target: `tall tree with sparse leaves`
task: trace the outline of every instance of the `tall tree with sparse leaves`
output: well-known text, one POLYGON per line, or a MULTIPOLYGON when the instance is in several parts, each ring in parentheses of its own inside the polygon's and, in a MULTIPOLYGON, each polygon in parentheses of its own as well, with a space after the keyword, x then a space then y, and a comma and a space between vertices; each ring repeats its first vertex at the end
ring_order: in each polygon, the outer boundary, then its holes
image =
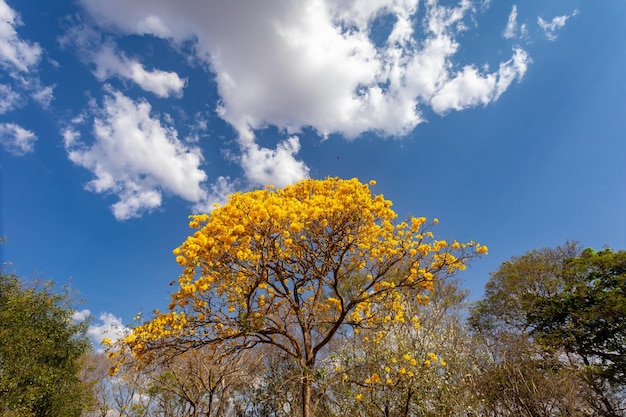
POLYGON ((391 202, 371 193, 370 184, 363 184, 356 179, 345 180, 330 178, 324 180, 305 180, 279 190, 272 188, 231 195, 227 203, 208 214, 191 216, 190 228, 197 230, 174 252, 184 269, 179 279, 180 288, 173 296, 170 312, 157 312, 151 320, 137 327, 124 341, 138 359, 148 363, 159 356, 166 359, 182 352, 204 346, 214 347, 217 354, 250 349, 260 345, 270 345, 292 358, 300 373, 302 416, 312 417, 323 392, 316 387, 315 379, 319 359, 338 332, 377 328, 382 341, 386 323, 412 319, 404 315, 405 302, 432 288, 434 276, 447 276, 465 268, 466 260, 487 251, 486 247, 472 242, 464 243, 435 240, 425 218, 412 218, 405 222, 398 222, 391 202))

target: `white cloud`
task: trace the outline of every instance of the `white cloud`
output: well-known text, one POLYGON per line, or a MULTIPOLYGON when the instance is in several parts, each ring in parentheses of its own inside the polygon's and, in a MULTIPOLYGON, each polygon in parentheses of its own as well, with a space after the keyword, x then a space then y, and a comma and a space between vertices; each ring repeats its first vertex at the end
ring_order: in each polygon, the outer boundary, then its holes
POLYGON ((517 19, 517 6, 513 4, 512 10, 509 16, 508 20, 507 25, 504 32, 503 37, 509 39, 513 38, 516 36, 517 26, 518 28, 517 19))
POLYGON ((34 151, 34 144, 37 139, 35 133, 16 124, 12 123, 0 123, 0 144, 4 147, 7 152, 17 156, 21 156, 34 151))
MULTIPOLYGON (((114 342, 123 337, 127 334, 129 330, 128 327, 124 326, 121 319, 110 313, 100 313, 98 320, 99 321, 89 325, 87 335, 92 338, 96 346, 100 346, 105 338, 107 338, 114 342)), ((89 310, 85 310, 88 316, 90 314, 89 310)))
POLYGON ((578 10, 574 10, 574 12, 570 15, 566 15, 554 17, 551 21, 545 21, 542 17, 538 17, 538 24, 544 32, 547 39, 554 41, 557 37, 556 32, 565 26, 568 19, 578 14, 578 10))
POLYGON ((159 119, 151 116, 151 107, 145 100, 133 101, 119 92, 110 90, 110 95, 105 97, 103 108, 98 110, 93 125, 94 141, 91 145, 80 141, 77 132, 69 127, 63 133, 69 159, 92 172, 95 178, 87 184, 87 189, 97 193, 115 194, 119 200, 111 207, 115 216, 119 221, 135 217, 157 208, 161 205, 163 192, 177 196, 193 203, 198 203, 206 199, 206 193, 201 184, 206 180, 206 173, 199 168, 202 161, 202 156, 199 148, 187 146, 178 139, 176 130, 172 127, 164 126, 159 119))
POLYGON ((243 149, 243 154, 241 158, 241 163, 248 179, 252 184, 261 185, 273 184, 278 187, 283 187, 298 180, 308 176, 308 169, 304 163, 296 160, 294 156, 298 153, 300 146, 299 140, 297 136, 292 136, 282 142, 280 142, 275 150, 264 148, 254 143, 243 149))
POLYGON ((438 113, 444 113, 450 110, 459 110, 480 105, 486 105, 498 99, 501 94, 505 91, 516 78, 522 78, 530 61, 527 52, 516 48, 513 59, 501 64, 498 72, 481 75, 475 67, 467 66, 453 78, 447 82, 435 95, 431 101, 433 109, 438 113))
POLYGON ((49 107, 51 103, 54 98, 54 90, 55 86, 45 86, 47 87, 40 88, 35 91, 30 96, 41 105, 45 110, 49 107))
POLYGON ((91 312, 87 309, 84 309, 79 311, 75 311, 72 315, 72 319, 77 322, 82 322, 84 321, 91 316, 91 312))
POLYGON ((526 24, 519 25, 517 21, 518 13, 516 5, 513 5, 510 15, 509 15, 506 27, 503 33, 503 37, 506 39, 523 38, 527 36, 528 32, 526 24))
POLYGON ((77 141, 80 137, 80 132, 75 129, 72 128, 72 127, 68 127, 63 130, 62 130, 61 134, 64 140, 64 145, 66 149, 68 149, 72 148, 76 145, 77 141))
POLYGON ((94 74, 99 80, 103 81, 114 76, 125 78, 131 80, 144 90, 152 93, 161 98, 165 98, 171 95, 178 97, 182 97, 182 91, 186 84, 186 80, 181 78, 174 72, 169 72, 158 70, 147 71, 139 61, 126 57, 123 53, 119 53, 110 46, 105 45, 90 58, 96 66, 94 74))
POLYGON ((93 72, 95 77, 101 81, 116 77, 134 82, 145 91, 150 92, 161 98, 166 98, 171 96, 182 97, 183 91, 187 81, 174 72, 163 71, 158 69, 148 70, 136 59, 127 57, 124 53, 119 51, 110 39, 103 40, 101 35, 92 28, 84 25, 76 25, 69 28, 64 35, 59 38, 60 44, 66 47, 70 45, 76 47, 78 56, 85 62, 95 66, 93 72))
POLYGON ((169 40, 175 45, 193 41, 195 57, 208 63, 214 74, 220 96, 219 115, 238 131, 241 154, 240 162, 250 183, 284 184, 306 176, 309 168, 296 158, 300 143, 294 135, 304 127, 311 127, 324 136, 335 132, 352 139, 369 130, 384 136, 405 135, 424 121, 423 110, 432 108, 441 113, 494 102, 509 87, 512 81, 521 78, 530 60, 522 49, 515 50, 511 59, 504 59, 493 73, 476 70, 485 63, 459 67, 454 58, 460 47, 458 35, 467 29, 475 8, 470 0, 463 0, 453 8, 432 0, 420 4, 422 20, 418 20, 418 0, 332 1, 328 0, 223 2, 203 0, 190 0, 182 3, 171 0, 80 0, 97 23, 125 34, 147 34, 169 40), (255 131, 270 125, 278 126, 288 137, 272 150, 256 144, 255 131), (370 38, 370 31, 375 18, 390 14, 396 20, 387 41, 375 43, 370 38))
MULTIPOLYGON (((98 317, 98 319, 89 324, 87 331, 87 335, 92 341, 97 350, 101 351, 98 347, 102 346, 102 343, 106 337, 113 343, 125 336, 130 332, 129 327, 125 326, 120 318, 116 317, 114 314, 103 312, 98 317)), ((76 322, 83 322, 88 319, 93 319, 90 309, 84 309, 73 313, 71 318, 76 322)))
POLYGON ((216 180, 209 188, 201 200, 193 206, 193 213, 210 213, 215 207, 215 205, 224 205, 227 201, 228 195, 235 193, 237 190, 235 183, 231 182, 230 178, 221 176, 216 179, 216 180))
MULTIPOLYGON (((42 87, 37 74, 37 67, 42 57, 42 48, 36 43, 21 39, 15 29, 23 24, 17 12, 8 6, 4 0, 0 0, 0 67, 6 71, 8 84, 0 84, 0 114, 7 113, 26 104, 29 100, 28 96, 37 102, 44 108, 48 107, 53 98, 53 87, 42 87)), ((35 133, 17 124, 8 122, 0 124, 0 144, 10 153, 17 156, 21 156, 34 151, 34 144, 37 139, 35 133)))
POLYGON ((6 113, 20 106, 22 101, 22 98, 20 94, 12 89, 10 85, 0 84, 0 114, 6 113))
POLYGON ((0 63, 6 68, 23 72, 27 72, 40 61, 42 52, 41 47, 36 43, 25 41, 19 38, 15 28, 22 24, 20 18, 15 11, 8 6, 4 0, 0 0, 0 63))

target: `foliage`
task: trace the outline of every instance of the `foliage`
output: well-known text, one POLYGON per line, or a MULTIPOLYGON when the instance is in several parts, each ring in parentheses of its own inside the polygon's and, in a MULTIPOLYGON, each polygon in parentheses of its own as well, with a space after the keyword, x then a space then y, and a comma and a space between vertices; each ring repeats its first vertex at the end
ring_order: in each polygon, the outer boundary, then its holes
POLYGON ((79 416, 83 408, 89 404, 90 397, 87 387, 82 384, 78 376, 80 371, 80 357, 89 350, 90 345, 85 335, 86 324, 74 324, 71 317, 73 313, 71 294, 67 291, 57 294, 53 292, 53 284, 49 282, 30 287, 25 286, 15 276, 2 273, 0 277, 0 416, 38 416, 64 417, 79 416))
POLYGON ((581 415, 619 416, 624 410, 624 337, 626 257, 623 252, 583 250, 577 243, 567 242, 563 246, 530 251, 522 256, 512 258, 493 273, 486 287, 485 297, 473 306, 469 320, 472 325, 488 343, 493 356, 493 362, 484 368, 480 382, 493 415, 572 415, 572 403, 581 415), (499 414, 508 409, 510 414, 499 414))
POLYGON ((227 204, 208 214, 191 216, 190 228, 198 230, 173 252, 184 269, 179 279, 180 290, 173 295, 169 313, 156 312, 153 319, 137 327, 124 341, 141 362, 149 363, 159 355, 166 358, 191 349, 207 346, 216 348, 216 354, 234 352, 265 344, 273 346, 294 360, 301 373, 303 416, 312 416, 322 393, 314 394, 318 358, 338 332, 357 334, 361 330, 378 330, 383 340, 386 326, 412 319, 404 313, 408 301, 433 288, 433 278, 447 276, 465 268, 468 259, 486 251, 486 247, 470 242, 465 244, 435 240, 425 218, 412 218, 405 222, 395 222, 396 214, 382 195, 373 196, 368 185, 358 181, 331 178, 324 180, 306 180, 279 190, 273 188, 231 195, 227 204))
POLYGON ((497 270, 492 273, 485 287, 484 297, 472 306, 469 320, 473 327, 480 330, 483 335, 498 339, 500 333, 517 334, 525 334, 529 331, 526 313, 532 310, 535 298, 539 296, 550 296, 559 292, 565 284, 563 280, 562 273, 564 263, 580 254, 581 250, 579 243, 567 241, 564 245, 553 248, 544 248, 532 250, 519 257, 513 257, 508 261, 504 262, 497 270))
POLYGON ((533 333, 539 342, 547 347, 562 348, 567 352, 579 355, 595 372, 611 383, 626 385, 626 251, 613 252, 610 248, 597 252, 588 248, 578 257, 567 263, 564 273, 566 282, 563 290, 556 294, 537 298, 534 309, 528 313, 529 324, 533 326, 533 333))

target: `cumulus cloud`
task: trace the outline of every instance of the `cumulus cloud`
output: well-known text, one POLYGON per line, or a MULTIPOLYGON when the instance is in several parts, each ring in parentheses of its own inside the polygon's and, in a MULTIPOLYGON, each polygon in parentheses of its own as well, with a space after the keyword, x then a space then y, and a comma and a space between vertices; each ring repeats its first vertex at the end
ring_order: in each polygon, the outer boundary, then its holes
POLYGON ((253 184, 267 183, 284 184, 308 176, 308 167, 296 157, 300 147, 296 134, 304 127, 313 127, 322 137, 336 132, 351 139, 371 130, 383 136, 403 136, 425 120, 424 111, 431 108, 439 113, 492 103, 515 81, 523 77, 531 58, 521 49, 514 49, 511 56, 498 63, 494 72, 483 70, 485 62, 460 66, 454 60, 460 48, 459 35, 472 25, 473 3, 467 0, 451 7, 434 0, 420 3, 416 0, 341 1, 319 0, 289 1, 285 0, 230 2, 190 0, 183 3, 170 0, 109 0, 79 0, 95 22, 120 34, 150 35, 169 40, 176 46, 192 42, 195 58, 206 62, 213 72, 220 98, 218 114, 237 130, 241 154, 239 161, 249 182, 253 184), (272 149, 259 146, 254 132, 269 125, 278 126, 287 136, 272 149), (389 17, 393 24, 389 34, 374 42, 372 35, 373 24, 382 17, 389 17))
POLYGON ((89 318, 91 314, 90 310, 86 309, 82 309, 84 310, 76 311, 74 312, 71 317, 74 321, 78 322, 82 322, 89 318))
POLYGON ((516 49, 513 58, 506 62, 501 64, 498 72, 482 75, 474 66, 467 66, 441 88, 433 98, 431 102, 434 110, 439 113, 444 113, 449 110, 459 110, 480 105, 485 105, 498 99, 501 94, 505 91, 516 78, 520 78, 525 74, 529 61, 528 53, 521 49, 516 49))
POLYGON ((295 155, 300 149, 300 144, 297 136, 292 136, 282 142, 280 142, 275 150, 263 148, 254 143, 249 144, 243 151, 241 162, 243 168, 249 181, 254 184, 272 184, 278 187, 283 187, 304 177, 308 176, 308 169, 304 163, 295 159, 295 155))
POLYGON ((42 54, 42 48, 36 43, 30 42, 20 39, 15 28, 23 24, 18 14, 6 4, 5 0, 0 0, 0 64, 4 67, 12 71, 27 72, 33 67, 38 64, 42 54))
POLYGON ((546 38, 553 41, 557 39, 556 32, 565 26, 568 19, 578 14, 578 10, 574 10, 572 14, 568 15, 558 16, 549 21, 544 20, 542 17, 538 17, 538 24, 545 34, 546 38))
MULTIPOLYGON (((110 340, 113 343, 128 334, 129 328, 123 324, 122 320, 111 313, 103 312, 97 317, 99 318, 88 325, 87 332, 87 336, 90 337, 96 347, 101 345, 105 338, 110 340)), ((75 311, 71 317, 76 322, 81 322, 93 318, 90 309, 84 309, 79 311, 75 311)))
MULTIPOLYGON (((128 327, 124 326, 121 319, 110 313, 103 312, 99 315, 97 321, 89 325, 87 335, 93 339, 95 346, 100 346, 105 338, 108 338, 112 343, 125 336, 129 331, 128 327)), ((86 312, 88 317, 90 314, 89 310, 84 310, 80 313, 86 312)))
POLYGON ((65 34, 58 39, 63 47, 71 45, 77 48, 77 52, 82 60, 94 66, 93 75, 102 82, 114 77, 132 81, 145 91, 150 92, 161 98, 166 98, 171 96, 182 97, 183 91, 187 81, 174 72, 156 69, 148 70, 138 59, 130 58, 116 48, 111 39, 103 40, 101 35, 91 28, 84 25, 76 25, 69 28, 65 34))
POLYGON ((106 45, 92 56, 92 60, 96 67, 94 75, 102 81, 115 76, 131 80, 144 90, 152 93, 161 98, 165 98, 171 95, 178 97, 182 97, 182 91, 186 84, 186 80, 182 79, 174 72, 155 70, 148 71, 144 67, 138 60, 126 57, 123 53, 119 53, 110 46, 106 45))
POLYGON ((203 159, 200 150, 196 147, 189 146, 178 139, 176 130, 172 127, 162 124, 161 120, 151 114, 151 105, 143 100, 134 101, 117 91, 109 89, 109 94, 105 97, 103 107, 97 110, 93 123, 93 143, 86 143, 79 138, 78 130, 69 127, 63 133, 64 141, 69 159, 78 165, 90 170, 95 178, 88 183, 86 188, 94 192, 115 195, 119 200, 111 206, 114 216, 120 220, 136 217, 159 207, 162 202, 162 194, 166 193, 180 197, 193 203, 200 203, 208 197, 201 184, 206 180, 206 173, 199 167, 203 159))
POLYGON ((6 151, 16 156, 22 156, 34 151, 34 144, 37 139, 35 133, 20 126, 14 123, 0 123, 0 143, 6 151))

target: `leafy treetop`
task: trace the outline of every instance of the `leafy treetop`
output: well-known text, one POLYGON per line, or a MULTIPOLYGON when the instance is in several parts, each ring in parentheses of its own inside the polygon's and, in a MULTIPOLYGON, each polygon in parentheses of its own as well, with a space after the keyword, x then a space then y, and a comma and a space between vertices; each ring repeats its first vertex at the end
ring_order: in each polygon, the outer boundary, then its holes
POLYGON ((86 335, 86 323, 75 324, 71 317, 74 311, 70 292, 53 293, 53 283, 47 282, 34 286, 26 286, 14 275, 0 273, 0 416, 25 416, 78 417, 91 399, 88 388, 79 380, 80 358, 89 350, 90 345, 86 335))

